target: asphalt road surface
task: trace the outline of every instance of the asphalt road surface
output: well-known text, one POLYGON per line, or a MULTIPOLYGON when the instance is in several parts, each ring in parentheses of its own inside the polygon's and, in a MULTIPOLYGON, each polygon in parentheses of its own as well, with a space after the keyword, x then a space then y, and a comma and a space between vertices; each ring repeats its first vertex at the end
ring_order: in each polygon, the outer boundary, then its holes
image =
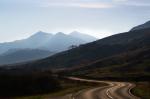
POLYGON ((140 98, 135 96, 130 93, 132 92, 130 92, 133 87, 135 87, 135 85, 131 83, 125 82, 116 82, 106 81, 90 80, 77 78, 73 77, 69 77, 69 79, 76 80, 78 80, 88 82, 104 83, 106 83, 109 85, 100 87, 90 89, 82 90, 76 93, 64 96, 65 97, 57 98, 60 99, 140 99, 140 98))

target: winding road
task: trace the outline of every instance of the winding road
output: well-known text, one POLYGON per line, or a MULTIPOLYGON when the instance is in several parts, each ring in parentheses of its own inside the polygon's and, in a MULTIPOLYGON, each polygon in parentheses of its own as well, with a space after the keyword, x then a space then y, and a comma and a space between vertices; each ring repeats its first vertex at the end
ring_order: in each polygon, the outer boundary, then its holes
POLYGON ((106 81, 90 80, 77 78, 73 77, 69 77, 68 79, 74 80, 78 80, 88 82, 103 83, 105 83, 109 85, 105 86, 89 89, 83 90, 78 92, 74 94, 68 95, 62 98, 58 98, 61 99, 140 99, 140 98, 135 96, 130 93, 132 92, 130 92, 133 87, 135 87, 135 85, 131 83, 125 82, 116 82, 106 81))

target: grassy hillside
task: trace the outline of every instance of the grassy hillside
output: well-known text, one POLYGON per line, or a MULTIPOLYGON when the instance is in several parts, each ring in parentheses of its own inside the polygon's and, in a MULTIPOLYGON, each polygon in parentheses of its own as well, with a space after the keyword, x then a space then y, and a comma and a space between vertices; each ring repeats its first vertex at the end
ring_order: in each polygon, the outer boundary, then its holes
POLYGON ((98 60, 90 64, 78 69, 74 69, 70 71, 67 72, 69 73, 66 73, 66 71, 59 74, 67 74, 77 76, 84 76, 94 78, 99 78, 109 80, 134 80, 132 81, 139 80, 148 80, 150 76, 150 47, 148 48, 143 48, 133 51, 123 53, 118 55, 112 56, 108 58, 98 60))

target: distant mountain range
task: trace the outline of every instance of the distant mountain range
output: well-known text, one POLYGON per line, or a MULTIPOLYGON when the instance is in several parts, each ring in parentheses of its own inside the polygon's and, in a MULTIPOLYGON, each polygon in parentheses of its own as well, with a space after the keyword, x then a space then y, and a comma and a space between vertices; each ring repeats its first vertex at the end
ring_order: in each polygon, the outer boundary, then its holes
POLYGON ((69 34, 69 35, 73 37, 81 39, 87 42, 91 42, 97 40, 95 37, 82 33, 80 33, 76 31, 73 32, 69 34))
POLYGON ((48 50, 52 52, 58 52, 62 51, 67 50, 69 46, 74 45, 78 45, 86 43, 97 40, 97 38, 87 35, 77 32, 74 32, 68 35, 65 34, 60 32, 61 33, 57 33, 54 35, 50 33, 47 33, 40 31, 38 32, 26 39, 20 40, 19 40, 12 42, 0 43, 0 54, 1 54, 9 50, 10 49, 29 49, 27 48, 32 49, 41 49, 48 50))
MULTIPOLYGON (((40 47, 40 49, 44 49, 53 51, 58 52, 65 51, 63 50, 68 50, 71 45, 77 45, 78 47, 78 45, 87 43, 88 42, 84 40, 73 36, 71 35, 67 35, 61 32, 60 32, 56 34, 51 37, 45 44, 40 47)), ((90 42, 88 39, 87 40, 90 42)))
POLYGON ((69 72, 69 74, 82 75, 94 77, 92 75, 99 77, 125 77, 129 78, 136 77, 138 78, 142 76, 144 79, 144 77, 148 77, 149 79, 150 71, 150 55, 149 51, 150 47, 150 27, 148 28, 149 27, 136 30, 118 34, 111 36, 86 44, 81 45, 78 47, 59 53, 47 58, 40 60, 28 63, 21 64, 15 65, 9 65, 14 67, 10 67, 12 68, 32 71, 32 69, 41 70, 48 70, 50 69, 58 71, 60 70, 64 70, 63 74, 69 72))
POLYGON ((55 53, 60 52, 66 50, 68 50, 70 46, 74 45, 79 46, 77 45, 83 44, 94 41, 97 39, 93 37, 88 35, 77 32, 69 33, 71 34, 67 35, 63 33, 60 32, 55 34, 47 33, 40 31, 36 33, 28 38, 21 40, 13 41, 15 42, 0 43, 0 65, 5 64, 9 64, 13 63, 24 62, 38 59, 47 57, 52 55, 55 53))

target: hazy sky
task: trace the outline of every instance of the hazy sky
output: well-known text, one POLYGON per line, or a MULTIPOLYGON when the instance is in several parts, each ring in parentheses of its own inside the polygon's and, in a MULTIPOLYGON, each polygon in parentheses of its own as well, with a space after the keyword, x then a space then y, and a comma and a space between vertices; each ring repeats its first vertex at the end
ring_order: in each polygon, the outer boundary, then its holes
POLYGON ((25 38, 40 30, 46 32, 55 33, 60 31, 63 32, 68 33, 75 30, 81 32, 87 33, 98 37, 101 38, 108 35, 113 35, 111 34, 127 31, 133 27, 134 26, 150 20, 150 0, 0 0, 0 42, 11 41, 16 39, 20 39, 25 38))

